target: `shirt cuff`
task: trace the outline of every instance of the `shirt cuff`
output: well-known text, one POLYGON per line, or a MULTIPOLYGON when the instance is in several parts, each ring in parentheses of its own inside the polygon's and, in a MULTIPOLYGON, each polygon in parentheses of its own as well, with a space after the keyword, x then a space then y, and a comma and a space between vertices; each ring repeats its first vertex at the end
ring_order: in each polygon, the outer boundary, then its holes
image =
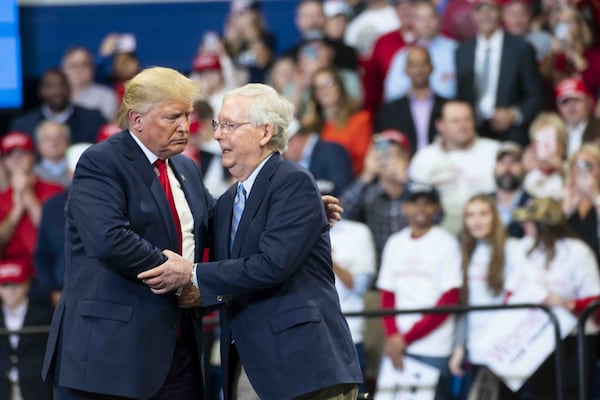
POLYGON ((197 281, 196 271, 197 269, 197 265, 199 264, 194 264, 193 267, 191 277, 191 282, 193 285, 195 287, 199 289, 197 281))
POLYGON ((523 122, 523 115, 521 111, 518 107, 511 107, 512 112, 513 111, 515 118, 514 125, 519 126, 521 126, 523 122))

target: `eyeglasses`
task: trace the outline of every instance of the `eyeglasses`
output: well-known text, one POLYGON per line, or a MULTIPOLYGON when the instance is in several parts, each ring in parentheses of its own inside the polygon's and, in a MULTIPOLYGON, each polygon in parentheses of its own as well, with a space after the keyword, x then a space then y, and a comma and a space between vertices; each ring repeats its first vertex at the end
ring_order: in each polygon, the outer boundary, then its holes
POLYGON ((212 120, 211 123, 212 129, 216 132, 219 127, 220 127, 223 132, 228 133, 226 132, 231 132, 243 125, 250 124, 253 122, 241 122, 239 123, 226 121, 222 121, 212 120))
POLYGON ((314 86, 316 90, 317 89, 330 88, 335 86, 336 84, 336 82, 332 79, 328 79, 320 82, 315 82, 314 86))

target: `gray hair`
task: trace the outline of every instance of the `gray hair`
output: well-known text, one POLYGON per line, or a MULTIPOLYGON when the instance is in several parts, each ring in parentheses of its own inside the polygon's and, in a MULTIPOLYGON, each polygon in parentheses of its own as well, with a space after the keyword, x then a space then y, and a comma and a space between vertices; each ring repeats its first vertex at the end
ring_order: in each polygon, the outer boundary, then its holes
POLYGON ((273 135, 268 145, 273 151, 283 152, 286 150, 288 138, 288 128, 294 116, 294 105, 282 96, 272 87, 264 84, 246 84, 227 93, 224 97, 224 101, 231 98, 240 96, 252 98, 252 102, 248 111, 248 119, 254 127, 265 125, 271 125, 273 128, 273 135))

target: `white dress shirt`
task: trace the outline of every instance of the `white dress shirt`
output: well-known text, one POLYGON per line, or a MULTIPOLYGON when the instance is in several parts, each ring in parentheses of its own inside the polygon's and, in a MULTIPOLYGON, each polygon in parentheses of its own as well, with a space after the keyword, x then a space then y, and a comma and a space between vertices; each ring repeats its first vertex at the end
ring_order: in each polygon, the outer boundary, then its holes
POLYGON ((496 100, 502 54, 502 50, 504 35, 503 31, 499 29, 487 40, 482 35, 477 35, 475 55, 475 76, 476 82, 479 82, 480 77, 487 73, 487 83, 485 92, 478 95, 478 103, 476 108, 477 116, 481 119, 489 119, 493 116, 496 105, 496 100), (485 62, 486 51, 489 46, 490 51, 489 68, 487 72, 482 70, 485 62))

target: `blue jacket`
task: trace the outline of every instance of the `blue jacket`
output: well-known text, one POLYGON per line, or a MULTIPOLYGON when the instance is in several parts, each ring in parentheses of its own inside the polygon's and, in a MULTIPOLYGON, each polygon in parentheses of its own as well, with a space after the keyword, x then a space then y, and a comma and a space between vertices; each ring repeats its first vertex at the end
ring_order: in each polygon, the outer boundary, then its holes
MULTIPOLYGON (((137 274, 165 262, 162 249, 179 250, 176 230, 166 197, 151 164, 128 132, 124 131, 90 148, 80 158, 71 186, 66 208, 66 222, 65 275, 62 295, 53 318, 42 374, 45 379, 54 371, 57 385, 84 391, 146 400, 158 391, 167 378, 174 352, 180 311, 174 293, 163 296, 154 295, 149 288, 136 278, 137 274)), ((208 235, 209 221, 215 202, 204 188, 199 171, 192 161, 181 154, 168 160, 185 194, 194 218, 195 258, 199 262, 208 235)), ((196 341, 200 348, 201 322, 195 324, 196 341)))
POLYGON ((255 180, 242 215, 231 254, 229 250, 229 240, 233 202, 237 185, 232 186, 218 201, 215 216, 215 254, 218 261, 198 265, 196 277, 205 306, 221 306, 221 357, 226 399, 231 399, 230 352, 233 338, 239 356, 251 383, 262 400, 284 400, 337 384, 362 382, 361 370, 347 324, 341 311, 334 283, 328 225, 316 184, 308 172, 297 164, 283 160, 276 152, 265 164, 255 180))

